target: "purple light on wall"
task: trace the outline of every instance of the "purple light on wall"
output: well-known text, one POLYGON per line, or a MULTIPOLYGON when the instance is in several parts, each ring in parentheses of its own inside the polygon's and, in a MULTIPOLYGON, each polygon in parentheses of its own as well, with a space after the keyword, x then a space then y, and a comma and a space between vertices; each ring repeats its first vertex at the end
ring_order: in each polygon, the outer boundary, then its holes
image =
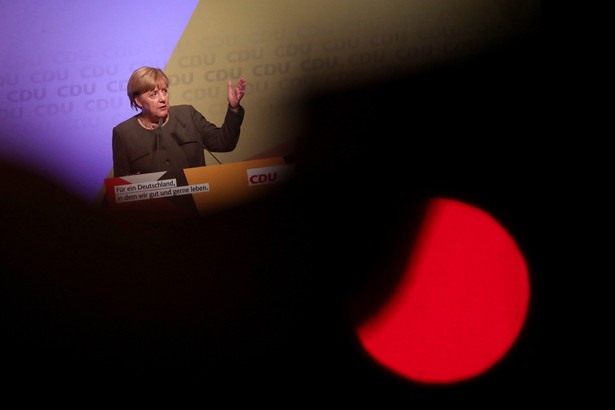
POLYGON ((143 65, 165 67, 198 2, 194 0, 171 3, 159 0, 132 2, 113 0, 95 3, 70 0, 55 2, 39 0, 0 3, 0 23, 3 28, 3 39, 0 45, 0 160, 34 172, 64 187, 79 198, 89 202, 96 198, 112 166, 111 138, 113 126, 135 114, 130 108, 126 92, 126 82, 133 70, 143 65))

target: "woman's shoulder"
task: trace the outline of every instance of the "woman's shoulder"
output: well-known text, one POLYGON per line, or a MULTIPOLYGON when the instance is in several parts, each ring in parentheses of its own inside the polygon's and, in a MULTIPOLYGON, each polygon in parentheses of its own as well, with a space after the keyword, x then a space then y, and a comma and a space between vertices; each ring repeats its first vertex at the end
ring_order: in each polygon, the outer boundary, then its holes
POLYGON ((139 115, 137 114, 121 122, 113 128, 120 131, 133 128, 138 125, 137 116, 139 115))
POLYGON ((193 105, 187 104, 177 105, 171 106, 170 112, 171 114, 171 119, 177 119, 185 123, 190 122, 196 123, 200 117, 203 116, 199 112, 193 105))
POLYGON ((171 106, 171 112, 174 114, 178 114, 191 113, 195 111, 197 111, 196 110, 193 105, 187 104, 181 104, 179 105, 175 105, 171 106))

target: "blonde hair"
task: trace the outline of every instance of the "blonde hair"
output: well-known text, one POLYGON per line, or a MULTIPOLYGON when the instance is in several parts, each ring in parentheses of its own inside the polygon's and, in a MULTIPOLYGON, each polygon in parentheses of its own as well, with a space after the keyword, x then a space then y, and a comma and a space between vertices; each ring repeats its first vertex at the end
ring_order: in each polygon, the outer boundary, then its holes
POLYGON ((127 85, 127 93, 131 107, 135 110, 140 109, 135 100, 136 96, 155 89, 160 82, 163 82, 167 88, 169 84, 169 80, 167 76, 161 69, 147 66, 142 67, 137 69, 132 74, 127 85))

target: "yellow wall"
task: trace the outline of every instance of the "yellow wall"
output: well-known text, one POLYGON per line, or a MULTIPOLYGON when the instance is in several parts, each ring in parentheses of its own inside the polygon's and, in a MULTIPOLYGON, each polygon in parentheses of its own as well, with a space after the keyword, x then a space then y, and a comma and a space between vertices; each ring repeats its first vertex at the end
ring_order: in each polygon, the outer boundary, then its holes
MULTIPOLYGON (((235 85, 239 77, 245 77, 249 85, 242 104, 247 110, 240 143, 234 152, 216 155, 223 163, 246 160, 272 151, 278 154, 287 154, 285 146, 295 138, 302 128, 301 110, 295 106, 308 92, 326 88, 350 86, 396 74, 405 74, 426 69, 434 63, 452 61, 497 47, 533 28, 538 23, 540 2, 536 0, 504 1, 482 0, 378 0, 311 0, 307 1, 279 0, 201 0, 165 68, 171 80, 171 104, 192 104, 212 122, 221 124, 226 108, 226 84, 230 78, 235 85)), ((207 158, 208 163, 214 163, 213 158, 207 158)))

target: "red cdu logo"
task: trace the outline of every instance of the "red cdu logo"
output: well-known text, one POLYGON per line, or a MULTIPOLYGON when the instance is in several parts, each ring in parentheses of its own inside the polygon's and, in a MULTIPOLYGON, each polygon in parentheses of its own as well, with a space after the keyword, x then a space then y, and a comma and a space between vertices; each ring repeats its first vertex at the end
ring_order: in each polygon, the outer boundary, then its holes
POLYGON ((251 186, 268 184, 281 182, 287 180, 292 176, 293 164, 285 164, 283 165, 273 166, 249 169, 247 171, 248 185, 251 186))

